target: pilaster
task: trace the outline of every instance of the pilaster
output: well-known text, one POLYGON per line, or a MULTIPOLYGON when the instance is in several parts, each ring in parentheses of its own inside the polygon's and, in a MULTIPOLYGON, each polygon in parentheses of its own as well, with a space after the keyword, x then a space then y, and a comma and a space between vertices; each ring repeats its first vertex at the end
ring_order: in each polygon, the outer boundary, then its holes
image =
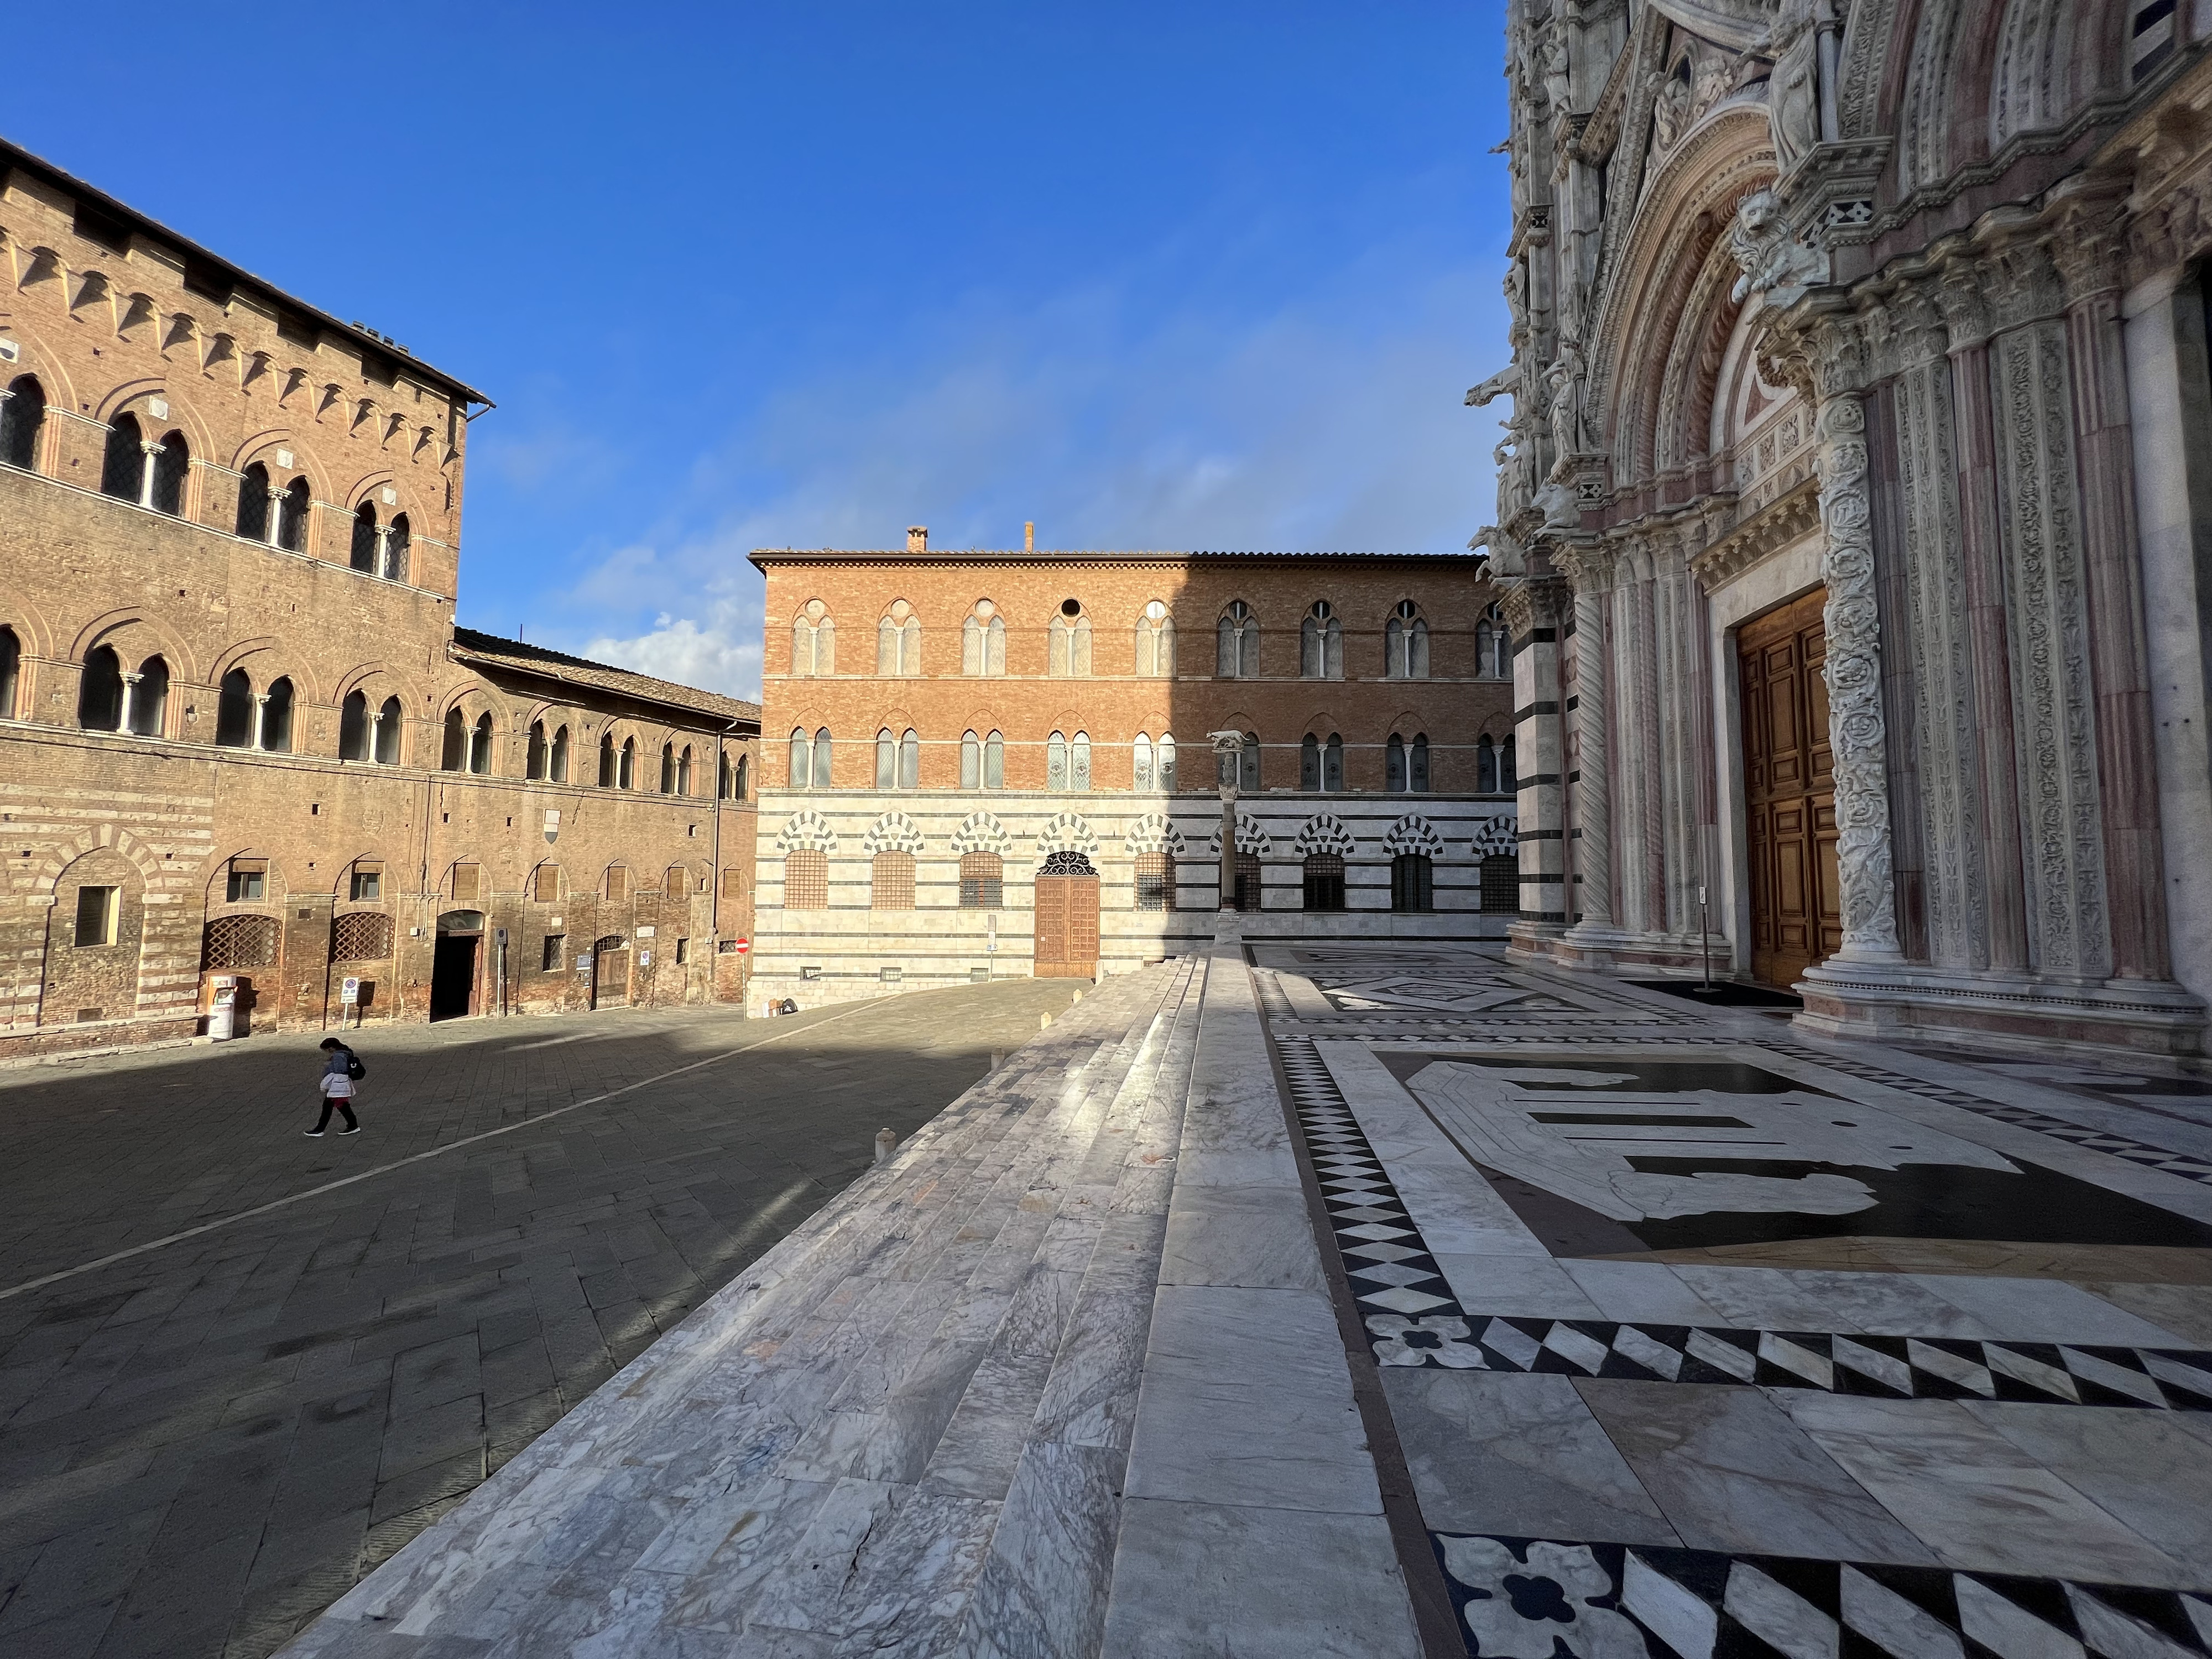
POLYGON ((1568 593, 1566 583, 1557 576, 1538 576, 1518 581, 1507 591, 1501 604, 1513 634, 1516 738, 1519 768, 1517 802, 1520 863, 1520 919, 1511 930, 1515 954, 1548 955, 1547 941, 1563 933, 1566 922, 1562 693, 1559 665, 1559 626, 1568 593))

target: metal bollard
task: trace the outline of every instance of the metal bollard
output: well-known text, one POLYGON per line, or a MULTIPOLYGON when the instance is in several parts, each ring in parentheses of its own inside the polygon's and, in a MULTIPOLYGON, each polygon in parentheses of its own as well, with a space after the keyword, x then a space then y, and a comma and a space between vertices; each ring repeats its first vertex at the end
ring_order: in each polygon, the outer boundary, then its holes
POLYGON ((879 1131, 875 1139, 874 1165, 880 1168, 891 1159, 899 1139, 893 1130, 887 1127, 879 1131))

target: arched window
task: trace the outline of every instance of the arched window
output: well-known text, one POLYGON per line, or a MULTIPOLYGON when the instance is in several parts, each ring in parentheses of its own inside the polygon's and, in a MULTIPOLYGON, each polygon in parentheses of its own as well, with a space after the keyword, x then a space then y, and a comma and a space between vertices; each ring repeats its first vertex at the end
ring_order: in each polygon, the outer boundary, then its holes
POLYGON ((896 739, 889 727, 879 729, 875 744, 875 787, 879 789, 890 789, 896 787, 896 739))
POLYGON ((1176 866, 1172 854, 1163 850, 1139 854, 1135 860, 1134 908, 1141 911, 1169 912, 1176 909, 1176 866))
POLYGON ((1079 601, 1072 598, 1063 601, 1059 612, 1049 625, 1048 652, 1048 674, 1056 677, 1088 677, 1091 672, 1091 626, 1079 601))
POLYGON ((374 574, 378 563, 379 528, 374 504, 364 501, 357 508, 351 530, 349 565, 352 569, 374 574))
POLYGON ((1404 742, 1398 734, 1393 732, 1388 740, 1385 751, 1385 789, 1390 793, 1404 793, 1407 788, 1407 755, 1404 742))
POLYGON ((251 745, 253 733, 254 703, 250 677, 243 667, 234 667, 223 676, 218 691, 214 740, 218 746, 245 748, 251 745))
POLYGON ((339 743, 339 757, 342 760, 363 761, 372 759, 368 741, 368 722, 365 692, 357 690, 348 694, 342 702, 339 743))
POLYGON ((131 732, 155 738, 163 734, 170 672, 164 659, 157 655, 148 658, 139 665, 135 684, 126 676, 125 692, 125 722, 131 732))
POLYGON ((23 375, 9 383, 5 398, 0 398, 0 463, 31 471, 38 470, 41 437, 45 423, 46 398, 41 383, 33 376, 23 375))
POLYGON ((1306 792, 1317 792, 1321 787, 1321 748, 1319 739, 1315 734, 1308 733, 1301 741, 1300 789, 1306 792))
POLYGON ((1432 909, 1432 868, 1430 858, 1426 854, 1408 853, 1395 855, 1392 866, 1392 909, 1398 912, 1425 913, 1432 909))
POLYGON ((1498 753, 1490 734, 1486 732, 1480 736, 1476 747, 1476 789, 1479 793, 1495 793, 1498 792, 1498 753))
POLYGON ((992 600, 980 599, 963 624, 963 673, 971 677, 999 676, 1005 674, 1006 624, 992 600))
POLYGON ((1322 787, 1324 792, 1342 792, 1345 787, 1343 766, 1344 747, 1340 734, 1331 734, 1323 748, 1322 787))
POLYGON ((1385 624, 1386 671, 1387 678, 1425 679, 1429 676, 1428 650, 1429 628, 1414 603, 1409 599, 1400 602, 1385 624))
POLYGON ((569 731, 563 724, 555 732, 550 748, 548 775, 551 781, 568 782, 569 769, 569 731))
POLYGON ((308 514, 310 504, 310 486, 303 477, 291 481, 275 504, 277 511, 277 531, 275 544, 283 550, 300 552, 307 550, 308 514))
POLYGON ((738 803, 750 799, 750 756, 739 755, 734 769, 732 799, 738 803))
POLYGON ((910 728, 901 738, 899 751, 898 781, 900 788, 912 790, 919 787, 919 739, 917 732, 910 728))
POLYGON ((1175 672, 1175 637, 1173 623, 1164 601, 1154 599, 1148 602, 1136 625, 1136 672, 1139 677, 1171 678, 1175 672))
POLYGON ((835 639, 834 623, 823 600, 810 600, 793 622, 792 674, 800 677, 828 676, 834 673, 835 639))
POLYGON ((395 515, 386 532, 383 569, 381 574, 388 580, 403 583, 409 580, 411 554, 410 526, 407 515, 403 513, 395 515))
POLYGON ((1086 732, 1079 731, 1072 741, 1070 751, 1070 788, 1079 792, 1088 792, 1091 783, 1091 742, 1086 732))
POLYGON ((1333 733, 1324 741, 1316 734, 1308 734, 1302 742, 1300 788, 1308 791, 1342 791, 1343 746, 1340 736, 1333 733))
POLYGON ((235 533, 240 538, 259 542, 268 541, 271 505, 269 474, 264 465, 257 461, 246 466, 240 479, 235 533))
POLYGON ((171 432, 162 439, 158 450, 151 459, 150 489, 147 504, 158 511, 174 516, 181 516, 190 462, 189 447, 181 433, 171 432))
POLYGON ((794 729, 789 742, 788 787, 794 789, 805 789, 810 786, 811 763, 811 738, 804 729, 794 729))
POLYGON ((1509 679, 1511 675, 1511 646, 1510 629, 1504 618, 1501 604, 1494 602, 1486 606, 1476 629, 1477 674, 1483 678, 1509 679))
POLYGON ((1340 678, 1342 675, 1342 624, 1328 601, 1316 601, 1301 626, 1301 675, 1308 678, 1340 678))
POLYGON ((1501 793, 1511 793, 1518 792, 1515 738, 1509 736, 1504 742, 1500 749, 1498 787, 1501 793))
POLYGON ((287 676, 272 681, 260 709, 260 732, 258 747, 269 753, 290 753, 295 699, 295 687, 287 676))
POLYGON ((672 742, 664 744, 660 756, 658 791, 665 794, 675 793, 675 750, 672 742))
POLYGON ((0 626, 0 720, 16 719, 21 676, 21 649, 18 636, 11 627, 0 626))
POLYGON ((378 764, 398 765, 400 760, 403 714, 402 706, 398 698, 394 695, 386 698, 379 710, 374 725, 374 757, 378 764))
POLYGON ((726 750, 720 750, 718 744, 718 765, 716 798, 720 800, 729 800, 732 795, 732 769, 730 757, 726 750))
POLYGON ((448 771, 459 771, 464 769, 466 757, 466 721, 462 710, 457 706, 448 711, 443 723, 441 763, 441 769, 448 771))
POLYGON ((1054 730, 1048 739, 1047 787, 1048 791, 1065 791, 1068 787, 1068 758, 1066 740, 1063 732, 1054 730))
POLYGON ((547 760, 547 747, 544 726, 543 720, 533 720, 528 729, 526 752, 526 780, 542 781, 546 777, 547 760))
POLYGON ((1004 756, 1004 742, 1001 733, 995 730, 988 734, 984 744, 983 764, 983 787, 991 790, 1003 788, 1004 756))
POLYGON ((1428 793, 1431 787, 1429 744, 1425 734, 1416 734, 1408 747, 1408 790, 1413 793, 1428 793))
POLYGON ((144 491, 147 459, 143 450, 142 429, 137 418, 128 412, 118 415, 109 427, 104 449, 100 488, 103 494, 117 499, 135 502, 141 501, 144 491))
POLYGON ((833 777, 831 736, 827 727, 817 729, 812 745, 812 787, 824 789, 831 787, 833 777))
POLYGON ((1340 854, 1318 854, 1308 856, 1304 861, 1304 908, 1310 911, 1343 911, 1346 908, 1345 863, 1340 854))
POLYGON ((618 755, 617 787, 626 791, 635 788, 635 773, 636 750, 636 744, 634 736, 624 738, 618 755))
POLYGON ((1158 787, 1164 793, 1174 793, 1176 787, 1176 763, 1175 741, 1171 734, 1164 732, 1158 741, 1156 751, 1158 787))
POLYGON ((889 850, 875 854, 872 861, 871 908, 879 910, 913 910, 915 907, 915 860, 909 851, 889 850))
POLYGON ((468 770, 472 774, 485 775, 489 773, 493 741, 494 726, 491 714, 488 711, 480 714, 471 732, 469 750, 468 770))
POLYGON ((1256 677, 1259 671, 1259 627, 1256 617, 1244 600, 1231 601, 1217 624, 1217 677, 1226 678, 1246 678, 1256 677))
POLYGON ((81 677, 78 717, 81 728, 94 731, 118 731, 121 726, 123 679, 118 654, 111 647, 99 646, 86 654, 81 677))
POLYGON ((899 599, 879 621, 878 643, 878 675, 884 677, 913 677, 921 673, 921 625, 906 600, 899 599))
POLYGON ((794 848, 785 856, 783 905, 786 909, 823 909, 827 908, 828 859, 826 851, 815 848, 794 848))
POLYGON ((693 753, 688 744, 678 754, 678 759, 675 792, 680 796, 689 796, 693 793, 692 785, 693 753))
POLYGON ((961 857, 959 873, 961 908, 1000 909, 1003 902, 1003 860, 999 854, 988 852, 969 852, 961 857))
POLYGON ((964 790, 976 790, 981 787, 981 739, 973 729, 964 732, 961 741, 960 787, 964 790))
MULTIPOLYGON (((682 901, 689 897, 692 890, 692 878, 690 872, 684 866, 676 865, 669 867, 665 872, 663 893, 665 899, 672 902, 682 901)), ((701 882, 700 885, 702 890, 704 884, 701 882)))
POLYGON ((1135 737, 1133 745, 1133 788, 1139 792, 1150 792, 1153 787, 1153 750, 1151 740, 1147 734, 1140 732, 1135 737))
POLYGON ((598 787, 611 788, 616 786, 618 775, 618 763, 612 732, 604 732, 600 739, 598 775, 598 787))

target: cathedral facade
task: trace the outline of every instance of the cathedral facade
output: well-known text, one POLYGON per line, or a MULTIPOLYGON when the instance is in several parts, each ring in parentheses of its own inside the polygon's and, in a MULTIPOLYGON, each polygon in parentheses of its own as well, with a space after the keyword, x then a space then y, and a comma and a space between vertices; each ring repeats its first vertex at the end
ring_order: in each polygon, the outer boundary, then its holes
POLYGON ((1972 1032, 2198 1054, 2212 980, 2212 774, 2207 771, 2205 676, 2212 604, 2212 421, 2204 257, 2212 248, 2212 7, 2170 0, 1645 0, 1642 4, 1514 0, 1510 9, 1512 361, 1468 400, 1509 399, 1496 526, 1482 534, 1514 632, 1519 752, 1560 758, 1522 770, 1519 957, 1633 972, 1683 970, 1710 945, 1735 973, 1802 994, 1804 1024, 1828 1033, 1972 1032))

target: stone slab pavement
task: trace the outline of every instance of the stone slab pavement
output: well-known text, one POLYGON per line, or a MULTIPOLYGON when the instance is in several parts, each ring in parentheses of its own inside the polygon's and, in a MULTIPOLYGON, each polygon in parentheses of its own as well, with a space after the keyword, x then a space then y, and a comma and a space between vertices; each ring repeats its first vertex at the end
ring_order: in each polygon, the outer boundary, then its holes
POLYGON ((310 1140, 319 1033, 271 1035, 218 1048, 129 1054, 0 1072, 0 1651, 15 1659, 267 1655, 870 1165, 877 1129, 915 1129, 1067 1005, 1075 987, 1025 980, 915 994, 767 1022, 716 1007, 374 1029, 363 1035, 362 1134, 310 1140))

